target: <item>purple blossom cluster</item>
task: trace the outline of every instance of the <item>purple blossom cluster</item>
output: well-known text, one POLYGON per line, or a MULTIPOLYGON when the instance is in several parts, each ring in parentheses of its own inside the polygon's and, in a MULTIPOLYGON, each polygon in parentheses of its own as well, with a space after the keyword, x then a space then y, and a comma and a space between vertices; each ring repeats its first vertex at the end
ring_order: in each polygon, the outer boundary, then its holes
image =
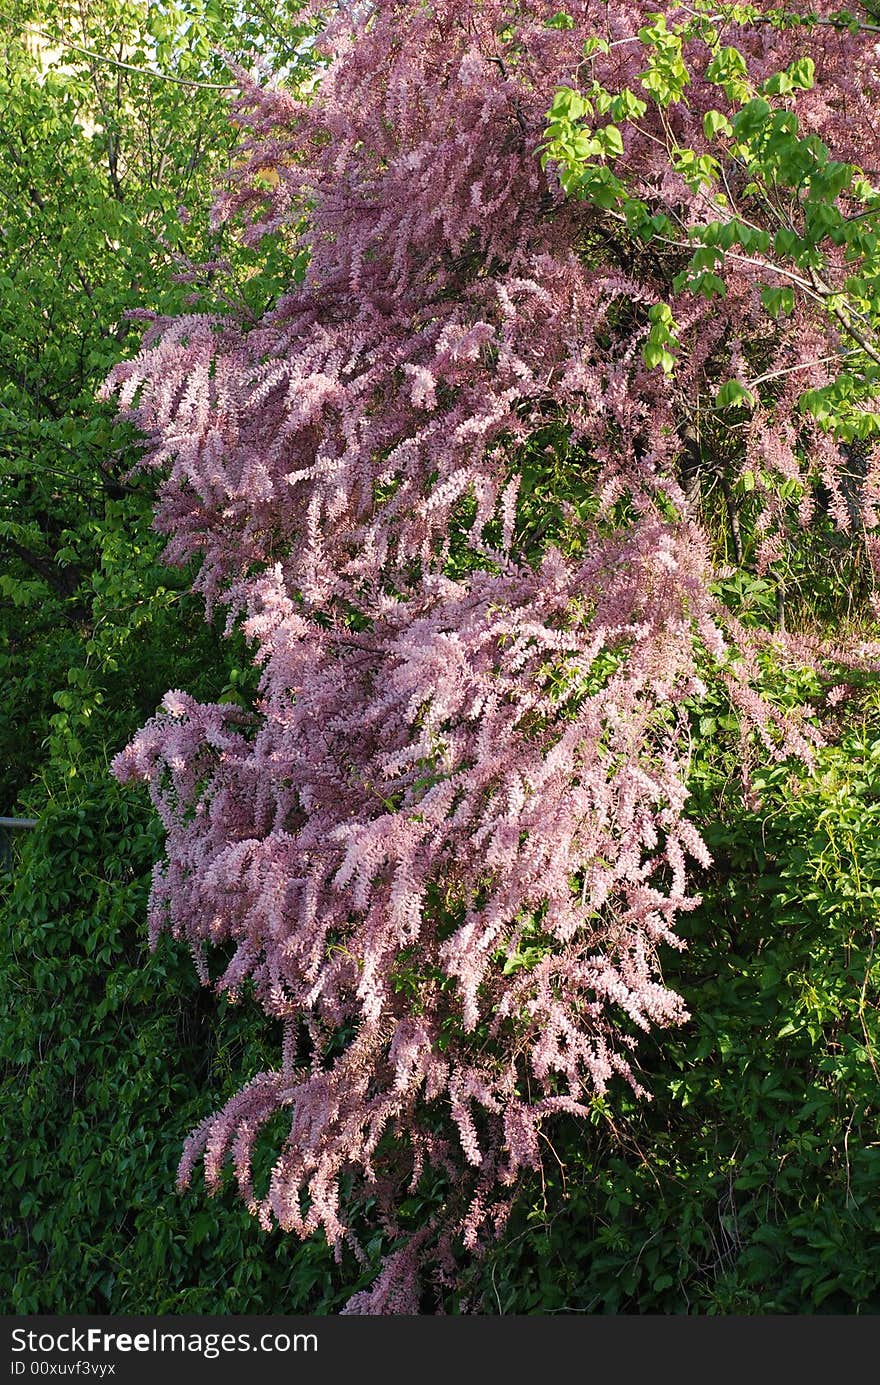
MULTIPOLYGON (((712 677, 772 756, 808 755, 817 732, 770 707, 757 690, 763 636, 741 629, 712 596, 710 550, 678 478, 694 399, 766 329, 754 267, 739 265, 720 304, 682 294, 674 306, 684 350, 674 381, 641 363, 649 307, 669 294, 646 254, 629 264, 598 209, 565 198, 537 153, 555 87, 577 82, 585 34, 606 34, 605 83, 636 84, 632 37, 657 3, 569 4, 573 29, 549 27, 557 1, 441 0, 429 6, 380 1, 342 10, 323 35, 327 68, 307 100, 241 76, 242 155, 215 215, 236 218, 252 244, 271 233, 311 255, 306 276, 257 321, 245 309, 153 323, 138 356, 115 369, 111 386, 149 444, 145 464, 161 471, 157 518, 173 562, 201 558, 197 584, 211 609, 224 604, 250 640, 261 677, 255 708, 200 704, 178 690, 114 763, 120 778, 146 780, 167 832, 167 859, 155 870, 150 927, 187 940, 206 984, 215 944, 230 958, 215 985, 234 999, 247 987, 286 1033, 280 1069, 258 1075, 190 1138, 180 1169, 185 1184, 200 1160, 212 1190, 230 1161, 243 1197, 260 1222, 358 1247, 355 1209, 367 1195, 397 1248, 349 1312, 418 1312, 420 1267, 433 1255, 437 1276, 450 1275, 455 1243, 476 1251, 498 1231, 522 1174, 540 1166, 542 1129, 556 1114, 584 1115, 615 1078, 641 1090, 633 1064, 636 1033, 686 1019, 682 1001, 662 982, 657 947, 680 946, 675 919, 693 906, 688 864, 710 859, 686 813, 690 710, 712 677), (542 494, 523 482, 523 458, 549 435, 564 439, 568 468, 581 468, 586 505, 563 504, 565 534, 541 540, 542 494), (398 1207, 429 1168, 449 1177, 450 1196, 432 1224, 408 1231, 398 1207), (291 1122, 266 1188, 255 1188, 254 1141, 279 1110, 291 1122)), ((753 414, 743 464, 801 478, 806 446, 847 521, 834 457, 796 416, 797 392, 825 380, 827 345, 802 304, 773 335, 768 370, 783 370, 809 352, 818 361, 753 414)), ((815 55, 823 77, 798 109, 843 156, 876 137, 877 58, 863 38, 824 30, 815 55)), ((643 188, 693 219, 706 214, 646 130, 627 130, 625 156, 643 188)), ((757 26, 738 35, 759 76, 790 60, 804 36, 757 26)), ((682 142, 697 141, 707 97, 696 82, 682 142)), ((767 552, 782 541, 768 495, 767 552)))

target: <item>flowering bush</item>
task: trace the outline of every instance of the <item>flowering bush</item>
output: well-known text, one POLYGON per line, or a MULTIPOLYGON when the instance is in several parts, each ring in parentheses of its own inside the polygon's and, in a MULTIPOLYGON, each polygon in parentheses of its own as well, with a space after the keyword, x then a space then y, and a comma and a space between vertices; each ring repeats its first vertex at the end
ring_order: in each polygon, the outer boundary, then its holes
POLYGON ((187 939, 206 985, 215 947, 227 958, 213 985, 235 998, 247 985, 286 1033, 281 1067, 258 1075, 190 1138, 180 1169, 184 1184, 201 1158, 212 1190, 230 1159, 243 1197, 262 1223, 354 1245, 366 1203, 394 1244, 374 1289, 354 1295, 349 1312, 418 1312, 423 1270, 448 1281, 457 1244, 479 1251, 503 1224, 523 1171, 537 1168, 549 1118, 584 1114, 615 1078, 641 1091, 632 1060, 637 1032, 687 1017, 659 972, 658 945, 678 945, 674 921, 694 903, 687 870, 710 859, 685 810, 693 714, 711 685, 736 717, 746 771, 752 743, 768 758, 808 757, 821 736, 814 707, 778 709, 764 690, 770 664, 809 665, 836 687, 840 665, 873 667, 872 649, 831 647, 737 618, 722 602, 723 555, 702 521, 715 488, 724 499, 733 556, 768 572, 821 502, 855 542, 875 525, 877 194, 860 164, 877 147, 877 34, 847 15, 788 16, 750 6, 654 10, 654 6, 446 0, 425 7, 380 0, 336 13, 323 32, 326 65, 318 91, 300 98, 240 74, 241 159, 214 215, 240 219, 245 239, 310 252, 305 275, 262 315, 242 305, 153 323, 139 354, 110 379, 162 476, 157 514, 173 562, 200 556, 199 589, 250 640, 261 681, 254 706, 200 704, 178 690, 114 763, 119 777, 146 779, 167 831, 167 860, 155 871, 150 926, 187 939), (257 1134, 281 1110, 291 1121, 266 1189, 254 1178, 257 1134), (413 1229, 400 1210, 408 1194, 433 1175, 448 1179, 434 1216, 413 1229), (855 482, 846 449, 863 439, 855 482))

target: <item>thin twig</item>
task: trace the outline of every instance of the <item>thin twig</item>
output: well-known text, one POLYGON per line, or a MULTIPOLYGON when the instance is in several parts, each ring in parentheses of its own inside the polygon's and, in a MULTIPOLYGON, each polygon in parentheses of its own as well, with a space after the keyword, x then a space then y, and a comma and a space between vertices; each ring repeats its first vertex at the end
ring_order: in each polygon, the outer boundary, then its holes
POLYGON ((804 361, 791 366, 767 372, 749 381, 747 387, 752 390, 758 385, 789 374, 823 364, 839 362, 844 357, 855 354, 856 348, 851 348, 840 353, 804 361))
MULTIPOLYGON (((178 77, 152 69, 140 67, 96 53, 65 40, 62 51, 68 50, 89 58, 135 74, 189 87, 228 93, 239 89, 236 85, 216 84, 178 77)), ((40 30, 36 30, 40 37, 54 43, 52 36, 40 30)))

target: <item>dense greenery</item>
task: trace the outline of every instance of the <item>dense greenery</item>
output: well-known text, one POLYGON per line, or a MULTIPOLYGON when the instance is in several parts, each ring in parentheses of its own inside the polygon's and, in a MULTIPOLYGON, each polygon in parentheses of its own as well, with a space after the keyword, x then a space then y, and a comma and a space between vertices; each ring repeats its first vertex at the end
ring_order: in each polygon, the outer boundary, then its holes
MULTIPOLYGON (((18 1311, 233 1311, 334 1302, 324 1249, 269 1245, 242 1208, 175 1193, 174 1174, 183 1138, 203 1106, 267 1060, 259 1026, 244 1012, 228 1015, 203 1000, 184 948, 148 955, 143 925, 151 869, 162 838, 145 804, 110 779, 107 761, 174 683, 235 699, 249 676, 242 646, 223 648, 181 575, 160 565, 161 542, 151 529, 152 487, 126 478, 137 453, 96 393, 110 365, 136 341, 141 327, 123 319, 128 309, 180 307, 188 288, 172 283, 175 252, 203 260, 224 248, 205 220, 209 191, 230 159, 235 136, 226 112, 227 70, 210 45, 246 54, 266 48, 263 32, 271 22, 275 52, 287 63, 300 36, 292 5, 233 23, 235 6, 150 6, 104 0, 84 8, 86 32, 72 35, 55 5, 4 7, 2 17, 0 187, 3 254, 0 281, 0 651, 4 696, 0 727, 0 813, 37 816, 38 829, 16 838, 13 864, 0 875, 0 954, 3 1196, 2 1299, 18 1311), (184 84, 162 81, 106 62, 122 55, 131 66, 173 72, 184 84), (52 52, 62 35, 98 58, 52 52), (34 30, 47 35, 48 61, 33 44, 34 30), (188 201, 193 214, 184 225, 176 209, 188 201)), ((240 249, 236 275, 250 293, 262 291, 240 249)))
POLYGON ((677 1034, 642 1047, 643 1073, 654 1103, 630 1103, 622 1113, 598 1105, 593 1131, 568 1129, 545 1161, 545 1179, 479 1283, 488 1311, 720 1313, 877 1312, 880 1308, 880 1256, 874 1207, 880 1171, 877 1095, 880 1034, 876 1003, 880 966, 875 949, 880 875, 876 824, 880 810, 880 742, 875 715, 872 728, 853 732, 825 754, 811 783, 781 767, 760 777, 765 800, 759 812, 745 812, 734 798, 714 798, 704 821, 716 863, 705 882, 704 904, 684 925, 689 951, 669 958, 665 978, 681 990, 695 1018, 677 1034))
MULTIPOLYGON (((113 677, 117 649, 162 607, 176 604, 187 584, 179 575, 150 573, 161 547, 150 533, 151 487, 127 478, 136 455, 129 435, 115 423, 113 407, 97 403, 95 394, 113 363, 136 347, 143 326, 126 313, 180 310, 192 289, 174 279, 187 258, 202 262, 224 256, 226 236, 207 226, 211 187, 231 160, 236 137, 226 109, 227 68, 212 50, 218 44, 242 58, 268 47, 262 16, 237 24, 235 6, 219 4, 162 6, 107 0, 85 6, 74 24, 58 6, 10 2, 0 7, 0 93, 5 119, 0 151, 2 254, 0 265, 0 533, 2 620, 0 627, 0 669, 7 689, 0 743, 0 798, 8 808, 45 759, 41 743, 49 728, 62 759, 79 751, 73 721, 100 706, 106 677, 113 677), (153 70, 175 73, 174 82, 150 76, 153 70)), ((211 291, 261 293, 262 279, 240 247, 228 274, 215 273, 211 291)), ((276 7, 287 36, 273 41, 280 64, 295 67, 296 5, 276 7)), ((156 666, 146 649, 144 667, 156 666)))
MULTIPOLYGON (((880 1303, 880 1260, 873 1209, 878 1178, 876 956, 880 737, 855 733, 825 755, 812 784, 774 771, 761 812, 748 814, 732 800, 706 820, 716 862, 701 909, 688 920, 689 951, 668 958, 667 980, 681 987, 696 1018, 661 1045, 643 1045, 642 1068, 655 1100, 616 1112, 597 1106, 595 1127, 561 1132, 545 1162, 545 1178, 471 1289, 481 1312, 876 1312, 880 1303)), ((231 1196, 207 1204, 199 1188, 180 1197, 171 1186, 182 1139, 206 1108, 271 1056, 272 1040, 246 1006, 238 1013, 199 994, 185 950, 167 942, 148 959, 142 935, 149 868, 161 845, 154 820, 132 796, 97 775, 91 785, 75 779, 40 804, 41 827, 22 850, 4 906, 3 991, 11 1000, 3 1030, 6 1215, 16 1226, 4 1246, 4 1290, 20 1311, 336 1311, 347 1293, 323 1246, 263 1234, 231 1196)))
MULTIPOLYGON (((185 1134, 255 1072, 275 1062, 279 1037, 246 999, 236 1008, 199 989, 185 946, 165 940, 149 955, 143 928, 151 868, 162 852, 162 831, 140 795, 110 779, 107 763, 172 685, 204 698, 247 698, 252 674, 242 642, 222 643, 186 590, 188 576, 162 567, 148 483, 127 476, 135 450, 94 394, 107 369, 136 340, 122 313, 135 306, 179 307, 187 287, 169 283, 172 248, 203 258, 222 251, 204 216, 208 190, 232 150, 215 42, 244 56, 267 45, 288 64, 301 38, 292 6, 242 19, 233 5, 146 7, 129 0, 94 0, 80 53, 43 77, 21 39, 27 20, 52 32, 54 7, 4 6, 0 95, 6 114, 0 149, 0 655, 5 693, 0 726, 0 810, 38 817, 0 880, 0 1138, 4 1167, 0 1293, 16 1312, 335 1312, 372 1270, 334 1262, 324 1245, 262 1232, 228 1191, 210 1203, 199 1186, 176 1194, 173 1175, 185 1134), (102 61, 113 56, 135 67, 154 67, 213 86, 175 86, 102 61), (184 226, 175 211, 185 201, 194 215, 184 226)), ((755 774, 756 800, 744 805, 736 777, 736 744, 722 713, 700 712, 692 787, 714 863, 703 882, 703 904, 682 923, 689 950, 665 957, 665 982, 685 995, 692 1021, 640 1046, 640 1068, 654 1101, 596 1102, 594 1125, 557 1126, 540 1181, 521 1202, 505 1242, 477 1267, 451 1308, 483 1312, 880 1312, 880 1251, 873 1208, 880 1175, 876 922, 880 883, 880 714, 864 689, 841 712, 846 728, 810 774, 790 763, 755 774)), ((746 619, 773 624, 783 589, 789 618, 825 629, 864 618, 852 598, 865 595, 844 543, 836 565, 820 567, 808 541, 772 583, 750 573, 749 495, 738 492, 745 562, 728 593, 746 619)), ((239 248, 229 280, 254 296, 269 291, 239 248)), ((793 703, 816 690, 791 686, 793 703)))

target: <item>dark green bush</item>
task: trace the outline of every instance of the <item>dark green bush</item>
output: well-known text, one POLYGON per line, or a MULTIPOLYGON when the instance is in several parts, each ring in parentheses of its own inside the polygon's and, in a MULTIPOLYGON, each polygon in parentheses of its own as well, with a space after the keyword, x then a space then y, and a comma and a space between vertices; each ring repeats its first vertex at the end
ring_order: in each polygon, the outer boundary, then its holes
POLYGON ((146 950, 144 923, 150 868, 160 849, 160 833, 148 808, 109 780, 77 777, 42 807, 39 828, 24 842, 0 903, 0 989, 7 998, 0 1030, 2 1086, 3 1240, 0 1298, 17 1313, 267 1312, 332 1311, 341 1300, 325 1247, 263 1234, 231 1192, 211 1203, 200 1186, 182 1197, 174 1191, 174 1174, 184 1136, 247 1076, 275 1060, 271 1035, 244 1004, 236 1012, 199 988, 187 950, 166 939, 152 957, 146 950))
POLYGON ((645 1040, 640 1049, 643 1080, 655 1099, 646 1104, 617 1093, 614 1103, 596 1102, 593 1126, 550 1130, 542 1184, 523 1199, 503 1247, 489 1257, 472 1286, 485 1313, 848 1313, 880 1311, 880 1233, 875 1212, 880 1185, 878 1090, 880 960, 876 948, 880 887, 880 740, 862 731, 823 752, 813 779, 776 766, 756 775, 764 806, 749 813, 730 795, 704 826, 715 864, 705 881, 702 905, 682 923, 689 950, 666 956, 665 977, 686 997, 693 1019, 681 1029, 645 1040))

